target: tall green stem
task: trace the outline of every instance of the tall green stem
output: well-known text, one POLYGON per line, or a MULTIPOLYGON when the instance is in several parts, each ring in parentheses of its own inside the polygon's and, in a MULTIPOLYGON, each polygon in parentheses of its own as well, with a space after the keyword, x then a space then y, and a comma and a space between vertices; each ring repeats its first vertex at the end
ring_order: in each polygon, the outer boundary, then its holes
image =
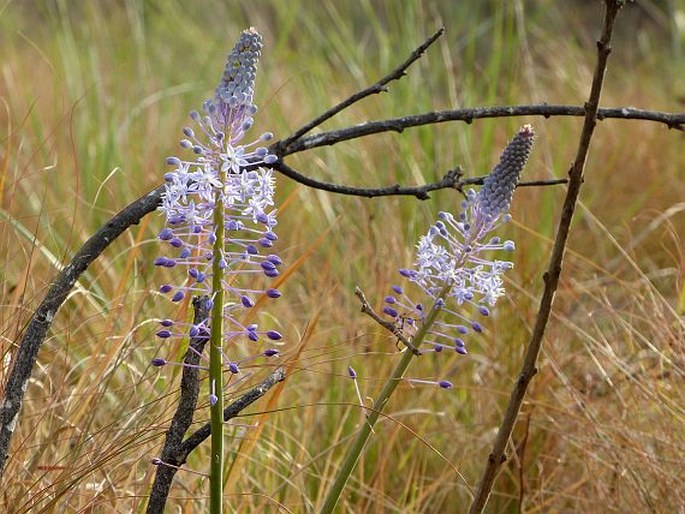
MULTIPOLYGON (((405 350, 399 362, 375 402, 372 410, 363 424, 353 444, 349 450, 335 480, 328 493, 320 514, 330 514, 335 507, 351 473, 355 467, 379 417, 391 396, 402 379, 414 356, 411 351, 405 350)), ((423 324, 412 340, 414 347, 419 348, 440 311, 442 305, 440 301, 436 301, 423 324)), ((446 285, 437 298, 443 299, 452 285, 446 285)))
POLYGON ((216 240, 214 246, 214 257, 212 269, 213 274, 212 281, 213 303, 211 315, 211 328, 209 358, 209 379, 210 395, 215 395, 216 401, 210 408, 211 434, 210 498, 210 514, 221 514, 223 510, 223 463, 224 457, 223 386, 223 358, 222 354, 223 330, 223 315, 224 293, 222 281, 223 277, 223 270, 220 264, 224 247, 224 223, 223 202, 219 191, 216 195, 213 223, 214 222, 216 240))

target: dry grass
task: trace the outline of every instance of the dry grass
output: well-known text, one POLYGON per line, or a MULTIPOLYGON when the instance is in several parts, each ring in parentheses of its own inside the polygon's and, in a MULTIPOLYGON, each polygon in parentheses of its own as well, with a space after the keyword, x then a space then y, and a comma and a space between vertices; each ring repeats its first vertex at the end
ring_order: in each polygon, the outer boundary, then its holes
MULTIPOLYGON (((388 71, 439 25, 447 25, 447 36, 389 92, 355 107, 330 126, 449 107, 532 102, 581 103, 589 89, 599 11, 583 2, 511 2, 327 2, 199 3, 122 1, 98 3, 14 2, 0 10, 0 261, 0 332, 4 378, 14 344, 58 267, 112 214, 160 182, 164 156, 172 154, 189 109, 196 108, 215 85, 225 52, 241 29, 254 24, 266 37, 257 93, 261 108, 255 132, 268 129, 282 137, 320 111, 388 71)), ((679 512, 685 503, 682 487, 685 449, 684 221, 683 135, 649 123, 609 121, 601 123, 590 154, 585 187, 539 369, 512 440, 509 460, 495 485, 489 512, 615 512, 679 512)), ((260 428, 235 427, 229 437, 230 461, 239 454, 227 487, 229 507, 242 512, 316 512, 346 445, 363 419, 345 370, 351 363, 359 373, 364 394, 374 396, 396 360, 394 343, 360 314, 351 290, 359 283, 370 299, 381 299, 401 268, 411 261, 414 242, 439 210, 456 204, 455 192, 439 192, 431 200, 338 198, 281 179, 280 251, 292 270, 282 287, 286 297, 267 313, 288 337, 282 362, 289 367, 288 381, 239 420, 260 428)), ((152 356, 179 354, 183 348, 160 345, 154 338, 155 319, 169 316, 171 307, 153 292, 165 278, 151 266, 161 219, 153 215, 124 235, 89 269, 57 316, 28 389, 0 500, 10 512, 126 512, 142 510, 155 472, 148 459, 156 456, 177 395, 178 371, 149 367, 152 356)), ((401 386, 348 486, 341 512, 460 512, 485 463, 534 318, 562 194, 560 189, 519 190, 507 236, 517 241, 516 268, 484 338, 471 344, 470 356, 423 356, 411 370, 412 376, 445 378, 455 382, 453 391, 401 386)), ((430 181, 458 163, 475 175, 489 170, 503 144, 522 122, 532 122, 540 135, 526 174, 536 178, 565 176, 581 126, 578 119, 531 119, 443 125, 370 138, 292 158, 293 166, 322 179, 367 186, 430 181)), ((675 59, 684 34, 670 33, 669 14, 654 3, 648 17, 633 7, 621 15, 603 104, 682 111, 683 61, 675 59)), ((179 473, 169 511, 196 512, 206 506, 207 482, 192 473, 179 473)), ((189 468, 206 471, 206 448, 190 458, 189 468)))

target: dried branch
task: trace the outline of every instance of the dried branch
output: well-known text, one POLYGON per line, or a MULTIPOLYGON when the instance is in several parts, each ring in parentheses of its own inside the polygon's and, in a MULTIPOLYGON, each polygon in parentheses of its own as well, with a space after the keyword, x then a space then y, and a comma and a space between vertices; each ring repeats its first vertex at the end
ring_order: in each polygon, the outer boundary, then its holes
MULTIPOLYGON (((459 167, 447 171, 441 180, 420 186, 402 186, 398 184, 379 188, 367 188, 348 186, 315 180, 295 170, 282 161, 278 161, 271 166, 289 178, 311 188, 339 194, 370 198, 385 196, 413 196, 420 200, 426 200, 430 198, 428 192, 444 189, 454 189, 462 191, 464 186, 471 185, 482 185, 486 176, 467 178, 462 178, 463 173, 459 167)), ((546 186, 568 183, 568 178, 546 180, 526 181, 519 183, 517 187, 546 186)))
POLYGON ((587 155, 596 124, 602 87, 611 48, 610 44, 615 20, 623 2, 619 0, 605 0, 606 8, 602 32, 597 44, 598 54, 590 95, 585 107, 585 117, 576 156, 569 173, 569 183, 548 268, 543 277, 545 286, 531 339, 528 345, 520 373, 512 391, 511 396, 475 496, 469 510, 469 514, 478 514, 483 512, 499 469, 505 460, 505 450, 511 435, 529 384, 537 370, 536 365, 560 277, 562 264, 571 223, 582 183, 587 155))
MULTIPOLYGON (((165 440, 160 457, 161 462, 172 465, 161 465, 157 468, 147 508, 147 513, 162 513, 164 509, 176 468, 185 462, 185 457, 180 450, 185 435, 192 423, 199 395, 200 387, 199 371, 198 367, 201 355, 207 342, 207 337, 206 333, 198 337, 190 339, 189 346, 184 357, 179 399, 176 410, 166 434, 165 440)), ((209 317, 208 296, 193 298, 194 319, 193 324, 198 326, 209 317)))
MULTIPOLYGON (((286 376, 283 368, 276 368, 266 379, 225 408, 223 416, 225 422, 237 416, 243 410, 263 396, 275 385, 280 382, 284 381, 286 376)), ((200 444, 211 435, 211 427, 210 423, 206 423, 184 441, 181 447, 181 451, 186 457, 200 444)))
POLYGON ((275 149, 277 155, 282 155, 284 149, 313 129, 336 115, 343 110, 366 97, 375 94, 387 91, 387 84, 394 80, 398 80, 406 75, 406 71, 415 61, 419 59, 428 48, 431 45, 440 37, 444 34, 445 29, 441 28, 419 45, 406 60, 395 69, 375 83, 368 87, 352 95, 343 101, 329 109, 322 114, 295 131, 292 135, 282 141, 278 142, 279 148, 275 149))
POLYGON ((129 227, 139 223, 141 217, 157 208, 162 188, 160 186, 123 209, 95 233, 75 255, 70 263, 59 272, 44 299, 32 317, 17 348, 13 353, 13 360, 4 392, 4 398, 0 405, 0 483, 2 478, 9 452, 10 441, 16 426, 26 387, 36 360, 39 349, 54 318, 78 278, 99 255, 120 235, 129 227))
MULTIPOLYGON (((179 468, 185 463, 189 454, 211 435, 211 426, 208 422, 181 443, 181 439, 189 427, 189 423, 182 431, 175 431, 173 436, 174 442, 169 445, 169 436, 181 408, 180 404, 167 435, 167 439, 160 459, 155 459, 157 470, 154 484, 151 493, 146 512, 150 514, 160 514, 164 512, 172 481, 179 468)), ((224 409, 224 421, 228 421, 239 415, 243 410, 263 396, 276 384, 285 380, 285 372, 281 367, 274 371, 259 384, 232 403, 224 409)), ((192 411, 186 411, 180 416, 184 418, 183 425, 188 414, 192 417, 194 406, 192 411)), ((197 402, 198 395, 195 391, 193 402, 197 402)), ((200 388, 196 378, 196 388, 200 388)), ((182 383, 182 397, 183 395, 183 381, 182 383)))
MULTIPOLYGON (((581 106, 538 104, 534 105, 518 105, 483 107, 431 112, 382 120, 370 121, 353 126, 304 137, 285 146, 277 144, 272 147, 283 156, 324 146, 330 146, 349 140, 386 132, 402 132, 408 128, 454 121, 462 121, 469 124, 478 119, 517 117, 528 116, 541 116, 546 118, 563 116, 580 117, 585 116, 585 108, 581 106)), ((664 124, 670 129, 685 130, 685 113, 671 113, 643 110, 630 107, 604 108, 598 110, 597 120, 616 119, 652 121, 664 124)))

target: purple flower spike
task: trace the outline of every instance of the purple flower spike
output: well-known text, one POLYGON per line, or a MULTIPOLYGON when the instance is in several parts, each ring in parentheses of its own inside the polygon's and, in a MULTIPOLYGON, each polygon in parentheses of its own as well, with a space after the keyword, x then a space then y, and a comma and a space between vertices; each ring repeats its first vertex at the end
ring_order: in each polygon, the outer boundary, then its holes
MULTIPOLYGON (((253 28, 243 32, 229 55, 220 81, 212 98, 204 102, 202 113, 194 111, 190 114, 194 127, 184 127, 180 147, 189 155, 183 158, 171 157, 165 161, 175 169, 164 174, 164 191, 159 209, 166 217, 166 227, 159 232, 158 239, 167 243, 176 255, 156 257, 154 265, 165 269, 185 266, 186 274, 178 274, 185 283, 174 286, 165 283, 159 291, 170 294, 173 302, 188 300, 187 295, 209 298, 203 307, 211 311, 210 318, 196 324, 178 323, 172 332, 173 321, 163 321, 157 335, 162 338, 181 337, 179 327, 188 327, 189 338, 211 338, 207 327, 221 327, 223 341, 211 341, 212 348, 243 334, 251 341, 258 341, 260 337, 256 324, 240 329, 243 321, 233 318, 240 307, 251 308, 256 304, 254 299, 263 294, 270 298, 279 298, 281 294, 277 289, 258 286, 264 281, 254 273, 260 271, 269 278, 279 276, 278 268, 283 262, 275 253, 260 257, 260 248, 271 248, 278 237, 274 231, 277 224, 274 197, 275 178, 268 164, 276 161, 264 144, 273 138, 272 133, 265 133, 250 141, 244 137, 253 125, 257 109, 253 102, 255 78, 262 45, 261 37, 253 28), (213 313, 212 305, 220 299, 222 308, 213 313), (223 325, 217 316, 225 316, 223 325), (224 294, 218 295, 220 287, 224 294)), ((216 366, 210 365, 210 404, 215 405, 223 391, 222 383, 216 375, 216 366)), ((279 331, 264 331, 265 339, 276 341, 283 339, 279 331)), ((232 373, 239 373, 238 364, 223 360, 232 373)), ((278 355, 277 349, 264 351, 265 356, 278 355)), ((213 353, 209 362, 213 364, 217 354, 213 353)))
POLYGON ((161 358, 153 358, 151 361, 151 365, 155 366, 156 367, 161 367, 167 364, 167 362, 165 359, 161 358))
MULTIPOLYGON (((462 212, 455 214, 445 211, 438 213, 438 219, 419 240, 413 268, 398 270, 402 276, 412 282, 431 299, 425 310, 415 303, 415 316, 403 319, 398 327, 409 339, 421 334, 422 324, 430 320, 433 324, 425 331, 436 339, 430 341, 436 353, 442 349, 440 341, 448 342, 460 354, 467 354, 464 342, 458 337, 451 341, 452 333, 463 336, 471 331, 483 334, 484 328, 480 323, 471 320, 473 309, 483 316, 490 316, 490 309, 504 293, 502 274, 513 267, 513 262, 489 259, 485 252, 515 250, 514 241, 505 241, 491 232, 511 219, 508 210, 522 171, 533 145, 534 133, 530 125, 525 125, 517 133, 502 154, 499 162, 485 180, 479 192, 472 190, 466 191, 466 197, 460 204, 462 212)), ((390 313, 387 306, 382 310, 387 314, 397 314, 393 308, 390 313)), ((392 287, 398 295, 402 293, 400 287, 392 287)))
POLYGON ((268 357, 277 356, 279 353, 279 351, 275 349, 268 349, 263 352, 264 357, 265 356, 268 357))
POLYGON ((357 378, 357 374, 355 370, 350 366, 348 368, 348 376, 349 374, 350 378, 355 379, 357 378))
POLYGON ((443 389, 451 389, 453 388, 453 384, 451 382, 444 380, 438 382, 439 387, 443 389))
POLYGON ((515 189, 518 183, 520 175, 531 151, 535 133, 530 125, 524 125, 503 152, 499 163, 485 180, 479 195, 478 207, 484 215, 494 218, 508 210, 515 189))

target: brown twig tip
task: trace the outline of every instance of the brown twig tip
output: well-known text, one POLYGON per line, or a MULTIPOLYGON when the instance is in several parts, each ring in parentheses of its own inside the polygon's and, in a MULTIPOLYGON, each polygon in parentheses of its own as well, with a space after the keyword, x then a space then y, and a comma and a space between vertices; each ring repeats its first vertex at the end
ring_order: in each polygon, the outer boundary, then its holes
POLYGON ((420 356, 421 352, 405 336, 394 323, 385 320, 379 315, 375 311, 368 302, 362 290, 357 286, 355 289, 355 294, 360 301, 361 305, 361 312, 368 315, 381 326, 390 332, 407 348, 416 356, 420 356))

